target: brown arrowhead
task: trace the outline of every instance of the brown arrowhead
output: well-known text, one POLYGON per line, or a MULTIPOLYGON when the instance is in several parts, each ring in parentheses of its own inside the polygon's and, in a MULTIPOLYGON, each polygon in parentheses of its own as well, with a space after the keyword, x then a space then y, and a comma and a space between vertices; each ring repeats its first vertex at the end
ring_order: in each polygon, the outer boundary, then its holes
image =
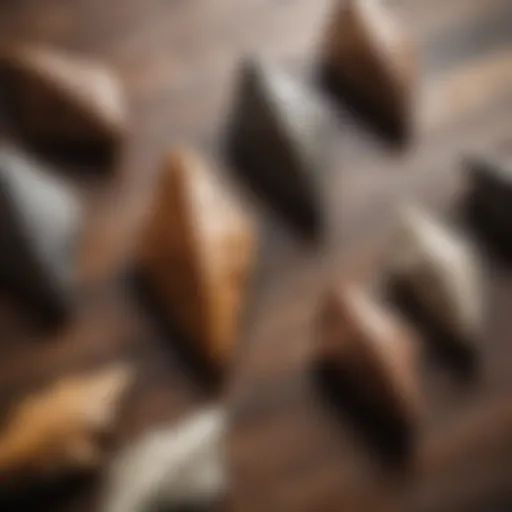
POLYGON ((182 333, 199 347, 199 351, 218 367, 224 368, 232 357, 237 325, 253 257, 255 238, 252 224, 240 205, 228 188, 200 157, 189 151, 180 150, 171 154, 166 163, 156 199, 144 237, 144 244, 142 248, 142 262, 145 274, 150 278, 151 286, 163 300, 167 310, 182 333))
POLYGON ((0 438, 0 472, 23 477, 43 476, 47 474, 60 474, 67 471, 87 470, 95 467, 101 462, 102 454, 97 435, 107 433, 113 426, 122 397, 132 382, 133 373, 130 367, 119 364, 88 375, 68 377, 58 381, 48 389, 27 398, 13 411, 10 421, 0 438))
POLYGON ((390 129, 396 134, 405 135, 409 132, 413 118, 413 96, 416 79, 416 58, 411 44, 385 10, 378 5, 378 0, 351 0, 342 3, 335 14, 327 36, 325 51, 325 62, 326 68, 333 81, 372 114, 376 116, 381 124, 390 129))
POLYGON ((320 316, 321 341, 318 354, 321 361, 330 363, 341 371, 367 403, 386 413, 391 419, 398 419, 407 425, 416 423, 420 405, 419 388, 416 371, 416 355, 409 332, 393 314, 375 302, 359 288, 352 286, 344 286, 329 295, 322 305, 320 316))
POLYGON ((126 130, 126 112, 123 93, 119 81, 113 72, 103 64, 89 59, 44 46, 27 45, 7 48, 0 57, 0 73, 6 86, 6 98, 15 129, 37 146, 71 150, 92 151, 103 154, 111 154, 123 137, 126 130))

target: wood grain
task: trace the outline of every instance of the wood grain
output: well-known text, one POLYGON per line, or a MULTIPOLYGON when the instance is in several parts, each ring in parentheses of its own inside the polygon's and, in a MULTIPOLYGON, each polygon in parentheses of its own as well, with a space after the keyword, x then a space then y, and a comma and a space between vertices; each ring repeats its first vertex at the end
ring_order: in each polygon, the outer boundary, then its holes
MULTIPOLYGON (((491 145, 509 137, 512 127, 512 39, 509 0, 398 0, 387 3, 416 39, 423 65, 422 88, 417 110, 421 121, 416 140, 400 151, 384 143, 342 103, 332 102, 339 119, 334 164, 322 177, 330 229, 317 247, 304 246, 264 209, 259 209, 265 235, 232 377, 226 393, 234 414, 230 451, 234 482, 230 509, 251 511, 428 511, 507 510, 512 502, 512 457, 510 395, 512 384, 509 310, 512 299, 510 266, 485 250, 489 303, 486 339, 482 342, 480 371, 474 382, 463 383, 446 363, 423 354, 422 377, 428 406, 413 468, 403 473, 391 469, 345 411, 336 412, 326 404, 310 369, 315 310, 326 283, 348 274, 370 284, 379 281, 379 263, 386 248, 396 203, 405 198, 417 198, 444 216, 460 219, 460 193, 463 183, 459 161, 463 149, 491 145)), ((1 37, 48 41, 104 59, 118 71, 126 86, 132 113, 131 137, 118 170, 101 178, 61 169, 82 193, 90 215, 78 266, 82 299, 73 322, 59 333, 31 333, 22 315, 6 296, 0 297, 0 395, 3 412, 19 398, 65 373, 121 358, 137 361, 139 381, 127 404, 117 442, 121 445, 149 426, 179 417, 213 395, 213 391, 182 363, 170 340, 139 298, 128 276, 136 235, 146 215, 161 158, 173 144, 184 140, 218 156, 234 81, 238 58, 250 48, 266 52, 295 76, 315 82, 315 58, 332 3, 327 0, 175 0, 164 2, 160 0, 4 0, 0 6, 1 37)), ((47 511, 95 511, 101 478, 48 505, 47 511)), ((40 500, 32 510, 43 510, 40 500)))

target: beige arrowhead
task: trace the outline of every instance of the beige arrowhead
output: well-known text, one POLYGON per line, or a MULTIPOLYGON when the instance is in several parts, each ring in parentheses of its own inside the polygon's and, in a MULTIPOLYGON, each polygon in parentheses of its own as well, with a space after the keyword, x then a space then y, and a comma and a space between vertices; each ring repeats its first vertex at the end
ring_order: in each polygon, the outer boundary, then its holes
POLYGON ((481 330, 484 306, 483 301, 483 277, 481 273, 481 265, 475 249, 467 240, 442 225, 421 209, 412 205, 407 205, 401 209, 397 233, 393 245, 391 257, 392 273, 399 279, 406 283, 428 313, 430 318, 437 322, 453 339, 463 344, 470 345, 476 341, 481 330))
POLYGON ((408 425, 416 424, 421 404, 416 362, 416 351, 411 334, 408 330, 393 313, 377 303, 356 286, 347 285, 331 293, 323 303, 320 314, 321 343, 319 351, 320 360, 334 364, 365 397, 372 404, 382 411, 387 411, 392 419, 399 419, 408 425))
POLYGON ((229 486, 226 439, 228 426, 226 411, 217 407, 209 407, 193 414, 173 426, 150 432, 126 448, 115 460, 110 472, 103 510, 107 512, 138 512, 153 509, 156 503, 166 510, 179 510, 190 507, 202 509, 209 509, 223 497, 229 486))
POLYGON ((28 472, 27 476, 61 473, 67 471, 84 470, 95 467, 101 462, 102 454, 101 447, 98 443, 98 435, 106 433, 113 427, 121 399, 133 380, 133 373, 130 367, 120 364, 89 375, 64 378, 49 388, 24 400, 12 413, 12 417, 0 439, 0 472, 14 474, 28 472))
POLYGON ((7 88, 7 100, 11 107, 16 128, 33 141, 60 146, 70 146, 80 148, 97 148, 107 151, 114 149, 124 136, 127 127, 125 98, 119 81, 114 73, 106 66, 99 62, 49 47, 34 45, 27 45, 8 48, 0 57, 0 71, 5 73, 7 88))
POLYGON ((255 237, 252 223, 230 190, 199 156, 189 151, 180 150, 173 153, 166 162, 156 199, 143 240, 142 253, 142 263, 155 291, 163 300, 169 313, 180 330, 216 365, 221 368, 228 364, 232 356, 238 321, 255 248, 255 237))
POLYGON ((388 124, 401 133, 408 131, 413 120, 413 103, 417 72, 415 52, 410 42, 380 4, 379 0, 349 0, 342 3, 335 14, 328 32, 325 49, 326 67, 340 84, 347 88, 388 124))

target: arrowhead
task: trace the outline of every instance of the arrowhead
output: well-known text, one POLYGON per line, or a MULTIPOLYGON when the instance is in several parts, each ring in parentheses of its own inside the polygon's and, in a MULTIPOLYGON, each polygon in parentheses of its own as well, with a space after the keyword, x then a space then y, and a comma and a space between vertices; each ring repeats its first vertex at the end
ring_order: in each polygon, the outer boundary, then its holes
POLYGON ((12 418, 0 440, 0 470, 7 474, 21 471, 25 477, 43 476, 49 472, 59 475, 65 472, 87 470, 97 465, 103 456, 98 443, 98 434, 106 433, 112 426, 119 407, 119 402, 131 383, 131 371, 128 367, 117 365, 91 375, 66 377, 56 382, 53 386, 25 399, 13 412, 12 418), (98 422, 98 417, 93 410, 99 401, 103 417, 109 420, 98 422), (22 472, 29 470, 27 474, 22 472))
POLYGON ((129 447, 118 458, 113 465, 104 510, 108 512, 129 512, 150 509, 152 504, 160 504, 163 508, 194 507, 203 507, 214 504, 221 498, 227 487, 227 456, 225 441, 227 426, 225 411, 213 408, 201 411, 185 419, 173 427, 151 433, 129 447))
POLYGON ((48 174, 43 174, 34 163, 12 149, 4 148, 0 150, 0 211, 4 221, 0 228, 0 242, 2 246, 1 265, 1 273, 5 283, 31 307, 46 320, 57 321, 62 319, 72 304, 73 292, 73 263, 77 237, 82 223, 82 209, 74 195, 62 182, 48 174))
POLYGON ((240 72, 236 101, 230 121, 227 144, 233 164, 244 176, 252 187, 275 209, 301 231, 313 236, 322 226, 321 200, 319 190, 320 175, 325 172, 328 164, 328 143, 332 121, 327 111, 317 98, 281 71, 260 60, 252 58, 246 60, 240 72))
POLYGON ((393 246, 392 264, 397 278, 411 290, 430 320, 440 326, 441 330, 449 335, 449 339, 466 348, 472 347, 479 336, 481 330, 483 313, 483 281, 480 270, 480 264, 474 248, 458 234, 453 233, 427 214, 416 207, 407 207, 401 213, 398 234, 393 246))
POLYGON ((117 364, 108 367, 97 372, 81 377, 76 380, 76 390, 82 390, 83 402, 82 406, 84 416, 91 429, 102 431, 108 430, 113 424, 122 398, 134 380, 134 373, 133 368, 125 364, 117 364))
POLYGON ((348 93, 349 97, 370 114, 384 127, 399 136, 408 135, 412 127, 415 89, 417 72, 415 51, 410 42, 376 0, 350 0, 340 6, 334 16, 327 34, 325 49, 325 67, 335 86, 348 93))
POLYGON ((320 341, 319 358, 339 370, 345 378, 365 401, 386 415, 388 419, 397 420, 404 425, 411 426, 416 424, 421 404, 414 346, 408 331, 393 314, 375 302, 361 290, 355 287, 346 286, 330 294, 323 303, 320 313, 320 341))
POLYGON ((157 295, 163 300, 167 310, 181 332, 190 339, 215 367, 225 369, 232 358, 239 316, 252 264, 255 242, 254 227, 234 195, 208 165, 199 156, 187 151, 176 151, 170 157, 164 169, 158 193, 145 235, 142 250, 142 263, 144 271, 157 295))
POLYGON ((119 81, 110 69, 98 62, 42 46, 20 46, 5 51, 0 58, 0 71, 6 85, 6 99, 11 111, 11 115, 15 130, 39 148, 47 148, 68 151, 79 151, 85 155, 91 153, 111 156, 123 138, 126 131, 126 110, 123 93, 119 81))
POLYGON ((510 240, 510 234, 511 224, 510 217, 512 197, 512 161, 509 157, 497 153, 485 152, 470 154, 466 159, 466 165, 469 174, 470 188, 470 201, 478 208, 478 212, 488 224, 510 240))

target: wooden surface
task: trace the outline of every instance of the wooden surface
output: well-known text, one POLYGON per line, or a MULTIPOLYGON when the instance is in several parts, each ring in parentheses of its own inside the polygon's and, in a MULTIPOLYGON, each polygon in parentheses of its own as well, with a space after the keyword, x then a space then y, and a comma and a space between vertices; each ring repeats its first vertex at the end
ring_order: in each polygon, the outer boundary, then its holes
MULTIPOLYGON (((347 414, 335 414, 323 399, 309 369, 314 343, 314 311, 326 283, 348 274, 371 284, 379 280, 379 266, 392 224, 394 206, 400 198, 418 198, 446 217, 458 217, 461 174, 460 150, 490 145, 508 138, 512 127, 512 9, 509 0, 397 0, 388 3, 418 44, 423 81, 418 100, 419 131, 413 142, 401 150, 390 147, 340 106, 335 165, 324 176, 329 229, 321 243, 313 247, 303 244, 261 209, 263 240, 234 371, 227 385, 226 397, 234 417, 229 449, 234 483, 230 509, 245 511, 500 511, 512 507, 512 371, 512 351, 509 338, 512 275, 508 264, 485 252, 489 307, 479 370, 472 382, 462 381, 448 365, 425 354, 422 374, 427 406, 412 468, 402 472, 384 463, 347 414)), ((307 79, 331 3, 327 0, 101 0, 4 0, 0 6, 0 35, 49 42, 102 57, 114 66, 125 81, 131 105, 133 129, 121 163, 114 173, 98 176, 68 175, 81 192, 90 212, 78 265, 82 297, 74 320, 60 332, 42 336, 31 332, 21 313, 2 295, 0 331, 1 349, 0 391, 5 410, 17 398, 60 375, 122 357, 136 361, 140 378, 124 410, 118 446, 153 424, 176 419, 215 393, 183 367, 175 350, 140 303, 125 272, 163 152, 179 140, 194 141, 202 150, 217 152, 239 57, 247 48, 266 52, 296 76, 307 79)), ((96 510, 98 480, 47 506, 47 510, 96 510)))

